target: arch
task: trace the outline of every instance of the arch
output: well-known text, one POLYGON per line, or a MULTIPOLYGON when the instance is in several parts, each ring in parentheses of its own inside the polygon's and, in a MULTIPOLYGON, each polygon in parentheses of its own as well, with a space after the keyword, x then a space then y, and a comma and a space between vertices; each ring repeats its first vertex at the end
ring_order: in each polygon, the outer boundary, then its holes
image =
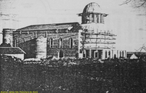
POLYGON ((94 53, 94 57, 97 58, 99 58, 99 54, 98 51, 95 51, 94 53))
POLYGON ((69 39, 70 45, 69 45, 71 49, 73 46, 73 39, 71 38, 69 39))

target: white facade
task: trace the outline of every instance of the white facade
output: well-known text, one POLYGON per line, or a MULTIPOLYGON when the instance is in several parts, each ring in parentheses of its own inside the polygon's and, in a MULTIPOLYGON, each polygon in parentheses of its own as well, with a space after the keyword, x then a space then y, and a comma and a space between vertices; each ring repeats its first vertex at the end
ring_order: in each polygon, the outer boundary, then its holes
POLYGON ((24 58, 24 54, 5 54, 3 55, 10 56, 20 58, 22 61, 24 58))

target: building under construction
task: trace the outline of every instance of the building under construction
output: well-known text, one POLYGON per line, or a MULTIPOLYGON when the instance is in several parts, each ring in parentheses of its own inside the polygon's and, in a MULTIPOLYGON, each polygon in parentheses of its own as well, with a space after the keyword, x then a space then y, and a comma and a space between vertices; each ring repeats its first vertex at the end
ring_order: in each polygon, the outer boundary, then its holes
POLYGON ((82 19, 82 23, 80 24, 77 22, 66 23, 46 24, 32 25, 22 28, 16 30, 8 29, 4 29, 3 32, 3 43, 2 45, 6 43, 7 45, 8 43, 13 47, 19 47, 26 52, 25 57, 26 58, 45 58, 49 56, 54 56, 58 58, 76 58, 74 57, 81 58, 95 58, 104 59, 118 57, 116 58, 122 57, 126 57, 126 51, 124 50, 117 50, 115 46, 116 42, 116 35, 111 31, 113 30, 108 29, 103 25, 105 25, 104 18, 109 15, 105 13, 104 13, 100 10, 100 6, 97 3, 93 2, 85 6, 82 13, 78 14, 81 18, 82 19))

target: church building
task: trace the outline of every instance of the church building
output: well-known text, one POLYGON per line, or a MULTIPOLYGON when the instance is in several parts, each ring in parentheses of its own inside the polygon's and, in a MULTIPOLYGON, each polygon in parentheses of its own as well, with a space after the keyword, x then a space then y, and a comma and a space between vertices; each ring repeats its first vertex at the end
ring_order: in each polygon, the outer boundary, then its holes
POLYGON ((47 24, 32 25, 22 28, 16 30, 10 29, 3 29, 3 44, 8 44, 8 43, 13 47, 20 47, 26 54, 25 53, 25 58, 46 58, 49 56, 53 56, 59 58, 97 58, 102 59, 113 58, 115 57, 120 58, 121 57, 126 58, 126 51, 124 50, 117 50, 115 46, 116 42, 116 35, 111 31, 113 30, 108 29, 104 26, 106 22, 105 22, 104 18, 109 15, 105 13, 104 13, 100 10, 100 6, 96 3, 95 2, 91 2, 85 6, 82 13, 81 13, 77 15, 81 17, 83 23, 79 24, 78 22, 63 23, 47 24))

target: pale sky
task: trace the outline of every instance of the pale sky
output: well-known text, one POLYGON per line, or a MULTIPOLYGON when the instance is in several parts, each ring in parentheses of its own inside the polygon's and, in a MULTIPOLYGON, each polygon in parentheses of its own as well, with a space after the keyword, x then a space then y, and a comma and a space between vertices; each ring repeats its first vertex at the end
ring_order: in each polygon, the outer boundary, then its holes
MULTIPOLYGON (((0 0, 0 33, 1 32, 3 28, 15 28, 15 29, 23 27, 34 24, 43 24, 56 23, 73 22, 77 22, 81 23, 81 19, 77 14, 82 12, 84 8, 87 4, 91 2, 95 2, 99 4, 103 12, 109 14, 105 21, 106 21, 105 24, 114 30, 113 32, 117 34, 117 48, 124 49, 128 51, 134 51, 135 49, 139 49, 144 43, 146 47, 146 9, 140 8, 133 8, 128 4, 120 6, 120 5, 125 0, 0 0), (11 16, 7 16, 8 13, 11 16), (2 12, 3 15, 1 15, 2 12)), ((2 41, 2 35, 0 35, 0 44, 2 41)))

